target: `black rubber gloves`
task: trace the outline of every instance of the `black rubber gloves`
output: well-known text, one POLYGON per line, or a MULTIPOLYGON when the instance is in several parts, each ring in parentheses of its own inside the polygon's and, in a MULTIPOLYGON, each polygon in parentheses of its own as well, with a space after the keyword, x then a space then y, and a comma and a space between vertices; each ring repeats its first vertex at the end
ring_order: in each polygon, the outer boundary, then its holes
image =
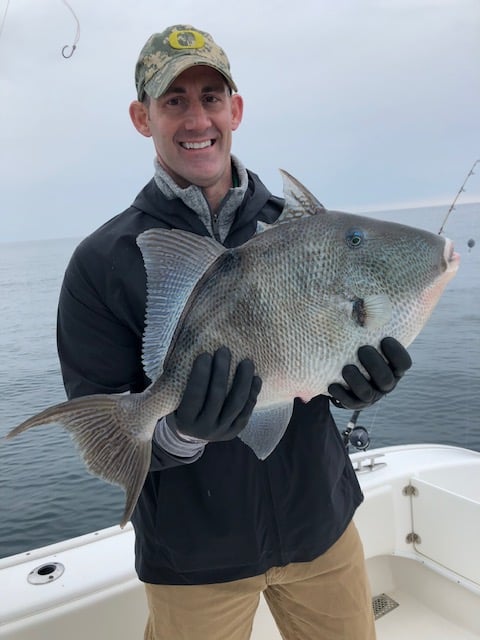
MULTIPOLYGON (((176 411, 167 417, 167 424, 181 435, 205 441, 221 441, 234 439, 246 425, 254 408, 262 383, 261 379, 255 375, 254 364, 248 359, 242 361, 238 364, 230 389, 228 384, 231 361, 231 354, 228 348, 222 347, 213 354, 204 353, 196 358, 182 399, 176 411)), ((335 405, 354 410, 364 409, 374 403, 393 390, 400 379, 412 364, 410 356, 403 346, 394 338, 388 337, 381 341, 381 353, 371 346, 362 346, 358 352, 359 360, 370 377, 366 377, 356 365, 346 365, 341 372, 347 386, 337 383, 331 384, 328 389, 335 405)))
POLYGON ((342 371, 342 375, 348 387, 338 383, 334 383, 329 386, 328 390, 335 405, 354 410, 363 409, 378 401, 387 393, 391 392, 412 364, 411 358, 405 348, 394 338, 388 337, 381 340, 381 350, 384 357, 373 346, 363 346, 358 351, 359 360, 371 378, 367 379, 355 365, 346 365, 342 371))
POLYGON ((167 417, 167 423, 182 435, 208 441, 221 441, 233 439, 247 424, 255 405, 262 383, 261 379, 255 375, 254 364, 248 359, 241 361, 238 365, 230 389, 228 384, 231 359, 231 354, 228 348, 222 347, 212 355, 205 353, 196 358, 182 399, 176 411, 167 417))

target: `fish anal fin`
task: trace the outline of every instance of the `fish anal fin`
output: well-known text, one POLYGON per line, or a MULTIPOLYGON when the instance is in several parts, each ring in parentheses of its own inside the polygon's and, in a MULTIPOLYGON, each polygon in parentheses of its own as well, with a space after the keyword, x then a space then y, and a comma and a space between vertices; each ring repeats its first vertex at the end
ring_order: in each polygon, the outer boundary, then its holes
POLYGON ((255 409, 246 427, 240 433, 238 437, 253 450, 255 454, 259 459, 263 460, 269 456, 275 448, 285 433, 293 411, 293 401, 263 409, 255 409))

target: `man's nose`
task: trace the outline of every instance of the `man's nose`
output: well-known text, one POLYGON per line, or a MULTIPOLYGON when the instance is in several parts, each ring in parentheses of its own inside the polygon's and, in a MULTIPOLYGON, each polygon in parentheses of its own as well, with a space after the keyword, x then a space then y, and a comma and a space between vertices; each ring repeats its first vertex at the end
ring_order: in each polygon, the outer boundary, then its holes
POLYGON ((186 118, 185 123, 186 128, 191 130, 196 129, 202 130, 207 128, 211 125, 211 121, 207 113, 203 104, 199 101, 200 102, 191 103, 186 114, 186 118))

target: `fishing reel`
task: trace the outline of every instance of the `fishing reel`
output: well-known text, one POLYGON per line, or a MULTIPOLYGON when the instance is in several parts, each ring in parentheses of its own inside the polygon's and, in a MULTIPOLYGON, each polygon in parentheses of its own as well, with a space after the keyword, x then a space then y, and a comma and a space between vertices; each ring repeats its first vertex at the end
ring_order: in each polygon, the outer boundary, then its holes
POLYGON ((342 434, 344 444, 347 449, 351 446, 360 451, 366 451, 370 445, 370 437, 366 428, 357 424, 357 422, 360 411, 358 410, 353 413, 351 418, 342 434))

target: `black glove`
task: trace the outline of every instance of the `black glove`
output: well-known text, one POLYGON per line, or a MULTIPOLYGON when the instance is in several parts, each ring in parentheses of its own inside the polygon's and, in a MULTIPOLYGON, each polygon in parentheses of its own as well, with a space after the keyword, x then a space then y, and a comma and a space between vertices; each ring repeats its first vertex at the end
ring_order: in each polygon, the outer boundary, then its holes
POLYGON ((372 346, 362 346, 358 351, 358 358, 370 377, 368 380, 355 365, 346 365, 342 371, 342 375, 349 388, 337 383, 332 384, 327 388, 335 405, 354 410, 360 410, 373 404, 395 388, 399 380, 412 365, 411 359, 405 348, 395 339, 390 336, 381 340, 381 350, 384 357, 372 346))
POLYGON ((231 359, 231 354, 229 348, 221 347, 213 355, 206 353, 199 355, 194 362, 181 402, 175 412, 167 416, 167 424, 183 435, 209 441, 223 441, 233 439, 246 426, 254 408, 263 381, 254 373, 254 366, 251 360, 244 359, 238 365, 229 391, 228 382, 231 359))

